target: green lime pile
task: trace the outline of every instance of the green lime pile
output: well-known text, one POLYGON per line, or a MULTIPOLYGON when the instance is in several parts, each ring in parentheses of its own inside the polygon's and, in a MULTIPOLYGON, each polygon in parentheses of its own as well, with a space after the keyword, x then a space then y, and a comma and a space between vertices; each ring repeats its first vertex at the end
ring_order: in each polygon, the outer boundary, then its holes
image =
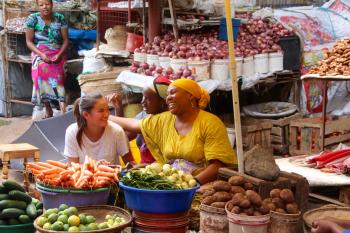
MULTIPOLYGON (((88 215, 84 213, 78 213, 77 207, 70 207, 65 204, 61 204, 58 208, 54 208, 46 210, 43 215, 37 218, 36 222, 38 226, 46 230, 61 231, 75 232, 84 231, 91 231, 100 229, 104 229, 116 226, 115 222, 120 221, 120 224, 125 223, 125 220, 119 217, 113 215, 113 220, 119 218, 121 219, 110 221, 113 224, 107 224, 110 218, 106 218, 107 222, 100 223, 96 223, 96 218, 92 215, 88 215)), ((112 217, 108 215, 106 216, 112 217)))

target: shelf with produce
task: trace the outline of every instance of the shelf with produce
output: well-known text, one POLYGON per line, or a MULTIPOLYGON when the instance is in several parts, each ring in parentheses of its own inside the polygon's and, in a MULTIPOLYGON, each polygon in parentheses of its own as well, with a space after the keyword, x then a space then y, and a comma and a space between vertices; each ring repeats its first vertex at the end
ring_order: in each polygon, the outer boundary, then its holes
POLYGON ((10 99, 9 101, 12 103, 18 104, 22 104, 27 105, 34 106, 32 102, 31 103, 30 99, 10 99))

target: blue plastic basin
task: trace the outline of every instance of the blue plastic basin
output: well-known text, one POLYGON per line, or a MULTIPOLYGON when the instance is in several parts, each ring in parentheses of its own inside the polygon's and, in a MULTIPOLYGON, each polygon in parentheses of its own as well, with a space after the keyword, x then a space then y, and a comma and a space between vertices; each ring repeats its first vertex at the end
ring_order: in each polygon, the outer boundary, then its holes
POLYGON ((181 190, 148 190, 135 188, 125 185, 121 182, 119 182, 120 187, 123 189, 126 203, 129 208, 138 211, 146 213, 177 213, 184 212, 190 209, 193 198, 196 191, 200 186, 197 183, 193 188, 181 190))

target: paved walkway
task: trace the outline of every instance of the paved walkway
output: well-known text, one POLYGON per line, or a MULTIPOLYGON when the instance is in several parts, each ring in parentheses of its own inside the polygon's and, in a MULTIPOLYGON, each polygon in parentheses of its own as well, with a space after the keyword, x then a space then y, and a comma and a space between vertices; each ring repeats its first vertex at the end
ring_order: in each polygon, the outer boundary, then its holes
POLYGON ((0 144, 3 144, 10 143, 16 139, 20 136, 31 126, 32 122, 31 116, 19 116, 21 117, 6 118, 0 117, 0 144))

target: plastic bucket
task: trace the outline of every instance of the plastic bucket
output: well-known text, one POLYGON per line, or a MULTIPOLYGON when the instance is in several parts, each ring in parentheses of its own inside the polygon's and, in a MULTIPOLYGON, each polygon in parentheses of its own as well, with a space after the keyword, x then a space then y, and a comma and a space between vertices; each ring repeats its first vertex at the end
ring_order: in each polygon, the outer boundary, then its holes
POLYGON ((267 233, 268 231, 268 227, 270 220, 270 215, 252 216, 239 215, 232 213, 226 209, 229 202, 228 201, 225 208, 227 213, 227 217, 229 222, 229 233, 267 233))
POLYGON ((254 60, 253 56, 249 56, 251 57, 245 57, 243 60, 243 76, 248 77, 255 74, 254 60))
POLYGON ((147 54, 145 53, 141 53, 135 52, 134 55, 134 61, 137 61, 142 63, 143 62, 147 62, 147 54))
POLYGON ((254 56, 254 64, 255 72, 258 73, 268 73, 269 71, 269 61, 268 54, 266 53, 262 54, 258 54, 254 56))
POLYGON ((187 66, 187 60, 185 59, 170 59, 170 65, 171 67, 174 71, 175 72, 179 70, 181 68, 186 68, 187 66))
POLYGON ((135 49, 138 48, 143 45, 143 37, 142 35, 138 35, 134 33, 127 32, 127 38, 126 47, 127 51, 132 52, 134 52, 135 49))
POLYGON ((60 204, 64 203, 70 206, 78 206, 99 205, 105 205, 107 204, 110 191, 110 187, 106 188, 102 188, 94 190, 61 190, 55 189, 45 188, 37 184, 36 189, 41 193, 44 207, 46 209, 59 207, 60 204))
POLYGON ((241 57, 236 57, 236 73, 237 77, 238 77, 242 76, 243 72, 243 58, 241 57))
POLYGON ((235 129, 233 128, 226 128, 227 130, 229 140, 233 149, 234 145, 235 147, 235 129))
POLYGON ((229 225, 226 213, 224 209, 217 208, 205 205, 201 205, 200 208, 200 232, 205 233, 227 233, 229 228, 229 225))
POLYGON ((297 214, 284 214, 272 211, 270 213, 271 218, 270 221, 269 233, 298 233, 299 222, 301 217, 301 211, 297 214))
POLYGON ((183 233, 187 232, 188 228, 189 222, 188 212, 179 213, 175 214, 164 214, 146 213, 134 211, 133 213, 134 221, 134 233, 137 232, 141 233, 146 232, 152 232, 183 233))
POLYGON ((279 71, 283 70, 283 53, 281 52, 277 52, 275 53, 270 53, 269 56, 269 72, 272 72, 279 71))
POLYGON ((159 61, 159 57, 158 55, 148 54, 147 55, 147 63, 150 65, 154 65, 158 66, 160 65, 159 61))
POLYGON ((161 67, 166 68, 170 67, 170 57, 159 57, 159 62, 161 67))
POLYGON ((202 61, 188 61, 188 67, 192 72, 192 76, 193 74, 196 78, 196 81, 200 81, 209 80, 210 78, 210 61, 208 60, 204 60, 202 61))
POLYGON ((222 81, 226 80, 230 77, 229 74, 229 60, 227 59, 215 59, 212 64, 211 67, 211 79, 219 80, 222 81))
POLYGON ((7 233, 35 233, 36 231, 34 227, 32 222, 30 223, 15 225, 0 225, 0 232, 7 233))

